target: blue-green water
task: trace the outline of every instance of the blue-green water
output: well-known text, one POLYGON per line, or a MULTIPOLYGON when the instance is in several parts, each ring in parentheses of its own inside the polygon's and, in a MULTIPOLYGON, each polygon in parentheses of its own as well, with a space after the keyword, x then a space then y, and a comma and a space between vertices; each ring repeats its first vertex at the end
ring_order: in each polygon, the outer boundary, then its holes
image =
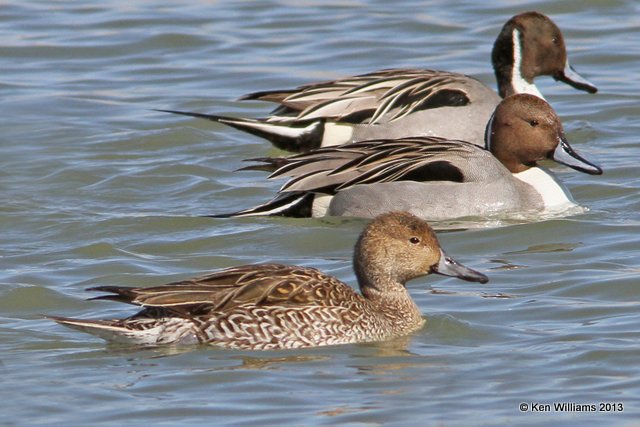
POLYGON ((0 329, 1 425, 168 425, 200 423, 211 425, 474 425, 521 424, 634 425, 640 417, 640 182, 638 170, 640 121, 640 6, 634 0, 568 2, 546 1, 353 1, 113 2, 4 2, 0 8, 0 197, 0 329), (466 72, 494 85, 489 53, 498 30, 515 13, 534 9, 550 15, 563 31, 573 65, 601 89, 590 96, 549 79, 539 79, 538 86, 558 112, 573 146, 605 169, 604 176, 589 176, 558 166, 550 166, 588 212, 567 218, 439 234, 443 246, 465 264, 485 272, 492 280, 484 286, 434 276, 411 284, 411 291, 428 322, 424 329, 408 338, 384 344, 354 345, 288 352, 241 352, 202 347, 185 349, 144 349, 113 345, 42 319, 43 314, 99 318, 131 315, 132 308, 113 303, 87 300, 86 287, 97 285, 155 285, 238 264, 271 261, 316 266, 352 284, 351 248, 364 222, 353 219, 294 220, 280 219, 216 220, 197 216, 249 207, 268 199, 281 185, 255 172, 235 172, 244 158, 277 154, 267 143, 216 124, 154 112, 152 108, 174 108, 255 117, 266 114, 271 106, 234 100, 242 94, 391 67, 426 67, 466 72), (623 404, 623 412, 519 411, 520 403, 623 404))

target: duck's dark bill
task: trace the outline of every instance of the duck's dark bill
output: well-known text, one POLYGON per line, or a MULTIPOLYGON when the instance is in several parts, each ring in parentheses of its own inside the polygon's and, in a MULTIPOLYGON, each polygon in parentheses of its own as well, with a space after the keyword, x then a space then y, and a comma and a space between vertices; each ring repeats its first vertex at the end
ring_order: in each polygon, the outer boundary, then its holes
POLYGON ((489 281, 488 277, 481 273, 465 266, 459 263, 450 257, 445 253, 441 251, 441 257, 439 263, 432 268, 432 272, 438 274, 447 276, 456 277, 463 280, 475 282, 486 283, 489 281))
POLYGON ((569 144, 563 137, 559 143, 552 156, 552 159, 559 163, 563 164, 581 172, 594 175, 601 175, 603 172, 601 168, 588 161, 575 152, 569 144))
POLYGON ((583 77, 567 62, 563 72, 555 76, 556 80, 561 81, 577 89, 585 91, 591 93, 597 93, 597 87, 583 77))

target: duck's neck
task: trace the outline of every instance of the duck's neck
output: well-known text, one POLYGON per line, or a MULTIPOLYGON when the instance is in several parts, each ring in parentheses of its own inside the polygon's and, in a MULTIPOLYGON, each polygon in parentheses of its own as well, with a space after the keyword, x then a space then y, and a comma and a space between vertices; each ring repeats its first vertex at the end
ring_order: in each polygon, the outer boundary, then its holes
POLYGON ((379 282, 375 285, 367 283, 360 282, 360 289, 363 296, 370 302, 378 304, 390 304, 392 305, 404 303, 405 300, 412 301, 412 300, 406 288, 401 283, 387 283, 383 284, 379 282))
POLYGON ((393 280, 383 273, 369 270, 365 273, 361 272, 356 268, 356 273, 362 294, 375 313, 384 319, 396 329, 415 328, 415 326, 422 323, 422 317, 419 309, 411 297, 404 284, 393 280))
POLYGON ((526 93, 537 96, 542 99, 544 98, 533 81, 533 76, 528 76, 523 67, 523 57, 521 35, 518 29, 514 28, 512 32, 510 50, 507 46, 502 54, 494 58, 494 68, 500 96, 504 98, 511 95, 521 93, 526 93))
POLYGON ((363 233, 356 244, 355 253, 353 264, 360 289, 366 303, 365 311, 370 312, 372 319, 381 326, 383 330, 392 335, 409 332, 418 328, 423 322, 420 311, 409 294, 405 286, 405 282, 411 279, 397 272, 397 266, 387 262, 378 262, 383 254, 379 252, 380 244, 370 235, 363 233))
POLYGON ((383 322, 388 325, 389 329, 394 331, 394 335, 400 333, 407 333, 413 331, 424 323, 421 312, 405 288, 393 291, 381 291, 376 288, 370 287, 362 287, 362 293, 379 319, 383 319, 383 322))

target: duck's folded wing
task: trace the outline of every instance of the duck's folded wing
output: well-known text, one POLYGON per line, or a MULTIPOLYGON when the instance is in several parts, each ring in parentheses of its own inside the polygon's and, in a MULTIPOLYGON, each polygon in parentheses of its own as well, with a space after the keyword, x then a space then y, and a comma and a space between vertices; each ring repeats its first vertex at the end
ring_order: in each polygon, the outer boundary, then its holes
POLYGON ((274 160, 266 159, 255 159, 268 165, 263 169, 268 169, 269 163, 278 167, 269 178, 290 177, 279 192, 313 192, 333 194, 338 191, 355 185, 399 181, 415 181, 420 182, 437 181, 467 182, 471 179, 470 174, 476 167, 472 163, 484 160, 495 161, 489 152, 473 144, 433 137, 416 137, 391 140, 375 140, 322 148, 309 153, 274 160))
POLYGON ((397 120, 416 111, 447 106, 458 106, 467 105, 470 101, 470 96, 465 90, 464 80, 470 77, 458 74, 425 69, 389 69, 332 81, 304 85, 294 90, 284 90, 260 92, 247 95, 241 99, 263 100, 277 103, 281 106, 273 111, 274 116, 270 120, 276 121, 280 118, 287 120, 307 121, 321 119, 332 119, 345 122, 375 124, 397 120))
POLYGON ((331 305, 350 292, 354 294, 349 287, 336 279, 312 268, 298 267, 275 264, 258 264, 231 268, 192 279, 155 287, 139 288, 108 286, 93 287, 88 290, 110 293, 93 299, 105 299, 128 303, 148 308, 162 308, 185 314, 195 314, 205 311, 223 311, 245 304, 263 306, 276 305, 331 305))

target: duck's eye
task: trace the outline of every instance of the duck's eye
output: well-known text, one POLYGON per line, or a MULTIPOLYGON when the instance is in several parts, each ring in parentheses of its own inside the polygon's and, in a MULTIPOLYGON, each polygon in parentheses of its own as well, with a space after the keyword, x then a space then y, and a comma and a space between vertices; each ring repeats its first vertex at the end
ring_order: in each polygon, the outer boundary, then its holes
POLYGON ((409 239, 409 242, 413 244, 417 244, 420 243, 420 239, 419 238, 414 236, 409 239))
POLYGON ((531 127, 535 127, 539 125, 539 122, 537 120, 533 119, 529 121, 529 123, 531 127))

